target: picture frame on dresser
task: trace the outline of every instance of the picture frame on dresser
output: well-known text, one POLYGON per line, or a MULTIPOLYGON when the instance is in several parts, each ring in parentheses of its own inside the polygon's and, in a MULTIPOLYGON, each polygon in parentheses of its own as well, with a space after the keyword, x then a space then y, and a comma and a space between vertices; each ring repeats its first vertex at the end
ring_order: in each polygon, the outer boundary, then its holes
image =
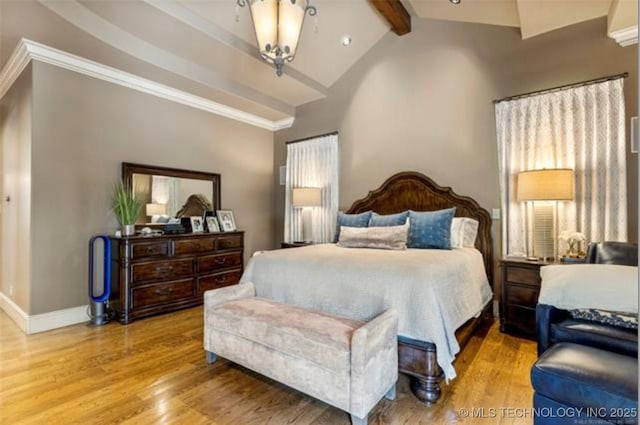
POLYGON ((236 230, 236 225, 234 216, 233 211, 229 210, 218 210, 216 212, 218 220, 220 224, 220 227, 223 232, 231 232, 236 230))
POLYGON ((201 217, 192 217, 194 216, 190 217, 190 221, 192 232, 193 233, 203 233, 204 231, 203 218, 201 217))
POLYGON ((205 219, 208 233, 218 233, 221 231, 220 228, 217 218, 213 216, 206 216, 205 219))

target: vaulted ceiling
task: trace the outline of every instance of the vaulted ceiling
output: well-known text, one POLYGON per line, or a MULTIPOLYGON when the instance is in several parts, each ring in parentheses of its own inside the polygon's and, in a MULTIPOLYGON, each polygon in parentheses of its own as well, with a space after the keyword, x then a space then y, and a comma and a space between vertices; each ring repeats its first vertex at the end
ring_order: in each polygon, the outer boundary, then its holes
MULTIPOLYGON (((311 0, 318 10, 317 23, 311 16, 306 19, 300 41, 300 48, 294 61, 286 65, 284 75, 278 79, 271 65, 259 60, 248 8, 236 8, 235 0, 16 0, 0 0, 0 66, 4 67, 19 39, 25 38, 221 104, 267 120, 290 122, 297 106, 326 96, 330 87, 389 31, 389 24, 369 1, 396 2, 400 0, 311 0), (351 37, 352 43, 347 48, 341 44, 345 36, 351 37)), ((519 27, 524 38, 593 18, 608 15, 610 30, 637 26, 637 3, 633 0, 463 0, 454 6, 447 0, 402 0, 413 19, 427 18, 519 27)))

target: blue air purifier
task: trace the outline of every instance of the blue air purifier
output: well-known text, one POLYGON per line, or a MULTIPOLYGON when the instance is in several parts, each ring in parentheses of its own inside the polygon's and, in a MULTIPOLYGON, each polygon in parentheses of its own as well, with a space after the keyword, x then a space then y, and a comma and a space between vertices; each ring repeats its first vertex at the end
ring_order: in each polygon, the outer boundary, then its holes
POLYGON ((111 319, 111 312, 109 308, 109 299, 111 292, 111 242, 109 236, 100 235, 91 238, 89 245, 89 285, 88 292, 90 304, 88 314, 90 319, 89 326, 100 326, 108 323, 111 319), (96 283, 101 281, 101 285, 96 283), (101 291, 101 293, 95 292, 101 291))

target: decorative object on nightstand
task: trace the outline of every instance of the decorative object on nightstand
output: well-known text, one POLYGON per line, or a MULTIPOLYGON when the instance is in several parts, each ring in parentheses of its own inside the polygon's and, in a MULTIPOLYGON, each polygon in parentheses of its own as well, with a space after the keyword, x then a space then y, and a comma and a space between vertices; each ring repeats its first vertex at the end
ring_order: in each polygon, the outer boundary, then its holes
POLYGON ((311 242, 297 241, 296 241, 288 243, 289 242, 283 242, 281 243, 281 247, 282 249, 291 248, 295 248, 307 246, 312 245, 312 243, 311 242))
POLYGON ((322 206, 321 188, 305 187, 303 188, 294 188, 292 195, 292 206, 295 208, 302 208, 303 219, 302 222, 303 227, 302 232, 302 237, 305 242, 311 242, 313 237, 312 228, 313 225, 312 220, 312 208, 322 206))
POLYGON ((537 259, 550 260, 557 257, 556 241, 557 227, 557 201, 569 201, 574 199, 574 174, 572 169, 540 169, 519 172, 517 182, 517 199, 522 202, 533 201, 533 256, 537 259))
POLYGON ((567 245, 567 250, 560 258, 561 261, 567 263, 583 263, 587 252, 582 251, 581 246, 582 242, 586 241, 586 237, 583 233, 575 231, 568 231, 566 230, 561 232, 558 238, 560 241, 564 241, 567 245))
POLYGON ((500 263, 502 269, 500 309, 500 331, 507 333, 513 333, 531 338, 535 338, 535 328, 536 308, 541 284, 540 269, 544 265, 558 264, 552 261, 529 261, 521 259, 506 257, 500 263))

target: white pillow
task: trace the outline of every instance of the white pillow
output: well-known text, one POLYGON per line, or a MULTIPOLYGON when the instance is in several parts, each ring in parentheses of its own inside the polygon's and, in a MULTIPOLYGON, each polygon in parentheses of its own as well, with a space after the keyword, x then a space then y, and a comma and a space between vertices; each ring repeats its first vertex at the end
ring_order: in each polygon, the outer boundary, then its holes
POLYGON ((479 222, 477 220, 465 217, 454 217, 451 226, 451 248, 474 248, 479 226, 479 222))
POLYGON ((542 267, 541 272, 542 283, 538 302, 566 310, 581 309, 595 309, 638 314, 638 268, 631 266, 596 264, 577 264, 575 265, 554 265, 542 267))
POLYGON ((407 248, 407 240, 409 231, 410 221, 408 218, 406 224, 399 226, 369 227, 354 227, 342 226, 337 244, 338 246, 350 248, 370 248, 396 250, 403 250, 407 248))

